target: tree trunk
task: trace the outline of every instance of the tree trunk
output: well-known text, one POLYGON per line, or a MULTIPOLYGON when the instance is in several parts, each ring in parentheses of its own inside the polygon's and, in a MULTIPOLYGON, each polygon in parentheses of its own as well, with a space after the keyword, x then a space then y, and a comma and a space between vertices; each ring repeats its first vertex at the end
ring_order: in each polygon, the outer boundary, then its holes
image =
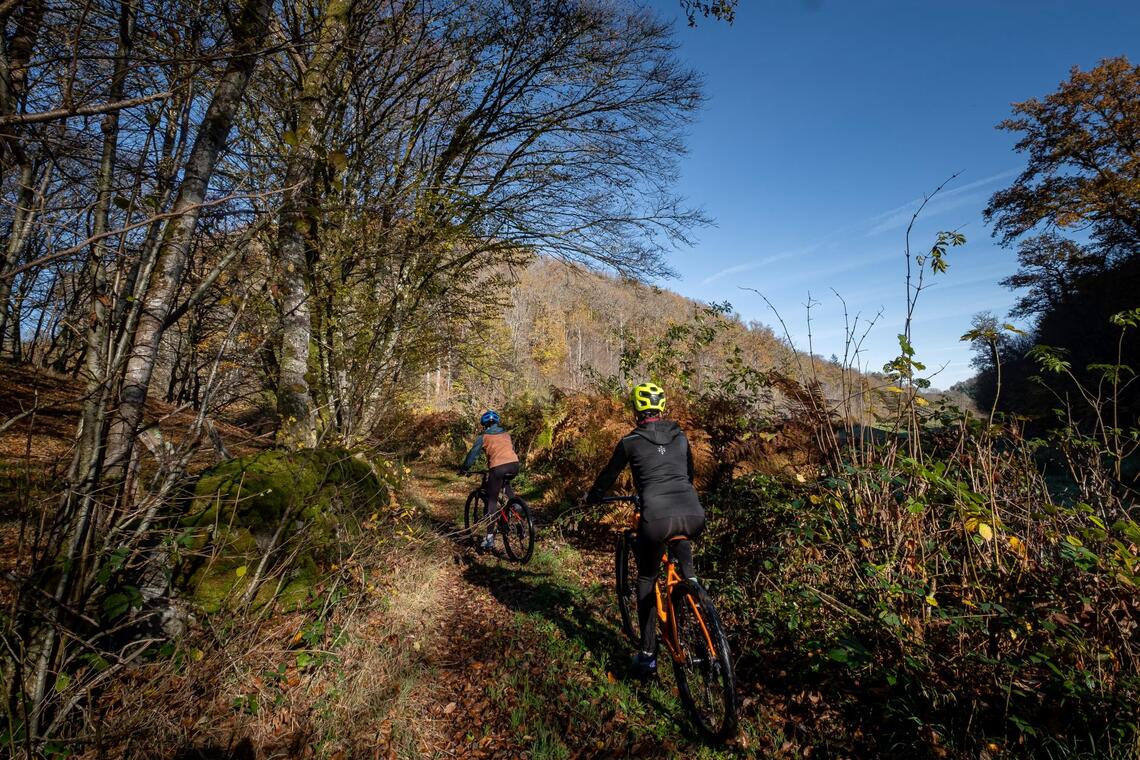
POLYGON ((296 96, 297 116, 294 144, 288 154, 284 196, 278 224, 278 278, 282 299, 282 345, 277 392, 278 443, 291 448, 315 446, 316 441, 316 419, 308 378, 311 339, 312 335, 310 258, 307 254, 307 237, 314 233, 317 222, 311 210, 319 141, 318 125, 325 115, 331 75, 340 59, 353 0, 330 0, 313 55, 301 76, 300 89, 296 96))
POLYGON ((172 208, 173 218, 164 230, 157 263, 148 283, 133 341, 133 348, 124 373, 118 409, 108 448, 107 474, 116 480, 124 477, 158 355, 158 348, 187 266, 192 240, 211 176, 230 132, 231 126, 251 75, 260 57, 258 52, 267 33, 271 0, 248 0, 235 30, 234 50, 225 72, 217 86, 188 159, 179 191, 172 208))
POLYGON ((20 167, 20 178, 15 207, 12 211, 12 222, 0 253, 0 322, 0 353, 5 348, 11 310, 11 296, 13 280, 4 273, 18 262, 32 224, 36 194, 34 186, 34 177, 35 169, 31 161, 24 161, 20 167))
MULTIPOLYGON (((97 479, 102 457, 106 403, 109 379, 107 365, 110 335, 108 278, 106 266, 107 246, 101 235, 108 230, 119 129, 119 116, 116 110, 105 115, 102 123, 103 141, 92 235, 97 241, 92 246, 87 275, 91 284, 90 314, 86 334, 86 352, 83 370, 85 392, 78 442, 69 477, 70 484, 74 490, 85 493, 97 479)), ((111 101, 122 100, 132 42, 135 13, 130 3, 124 2, 120 5, 119 41, 109 95, 111 101)))

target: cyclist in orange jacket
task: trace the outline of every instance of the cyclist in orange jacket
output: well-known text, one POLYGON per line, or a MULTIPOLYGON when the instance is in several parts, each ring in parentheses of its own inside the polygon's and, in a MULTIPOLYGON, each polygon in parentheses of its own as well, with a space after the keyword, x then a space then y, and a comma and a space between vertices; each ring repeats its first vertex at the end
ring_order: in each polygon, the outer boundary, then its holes
POLYGON ((497 502, 500 491, 505 488, 508 499, 515 496, 509 480, 519 474, 519 458, 514 450, 510 435, 501 425, 500 415, 492 410, 488 410, 479 418, 484 430, 476 439, 459 470, 461 474, 467 474, 485 449, 488 462, 488 472, 486 484, 487 501, 484 511, 484 521, 488 532, 480 547, 484 552, 494 549, 495 533, 495 525, 489 516, 493 507, 497 502))

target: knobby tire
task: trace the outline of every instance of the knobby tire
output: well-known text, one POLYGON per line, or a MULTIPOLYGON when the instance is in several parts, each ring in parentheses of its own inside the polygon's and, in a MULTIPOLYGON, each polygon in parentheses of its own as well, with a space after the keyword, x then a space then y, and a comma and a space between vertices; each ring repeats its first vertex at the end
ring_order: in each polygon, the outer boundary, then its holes
POLYGON ((622 630, 629 640, 636 645, 640 645, 640 632, 637 605, 638 583, 638 573, 634 548, 634 536, 631 531, 625 531, 618 537, 615 555, 617 601, 622 623, 622 630))
POLYGON ((503 535, 505 548, 510 559, 521 564, 528 562, 532 556, 535 542, 535 526, 528 507, 524 501, 516 497, 509 500, 506 506, 507 521, 500 524, 500 528, 503 535))
POLYGON ((674 588, 671 601, 682 656, 674 661, 674 671, 682 703, 702 733, 711 740, 721 743, 735 735, 737 725, 735 683, 729 645, 720 619, 708 596, 701 588, 684 581, 674 588))
POLYGON ((485 496, 481 489, 475 489, 467 497, 464 510, 464 529, 468 539, 474 542, 482 539, 486 531, 486 527, 483 521, 483 511, 485 503, 485 496))

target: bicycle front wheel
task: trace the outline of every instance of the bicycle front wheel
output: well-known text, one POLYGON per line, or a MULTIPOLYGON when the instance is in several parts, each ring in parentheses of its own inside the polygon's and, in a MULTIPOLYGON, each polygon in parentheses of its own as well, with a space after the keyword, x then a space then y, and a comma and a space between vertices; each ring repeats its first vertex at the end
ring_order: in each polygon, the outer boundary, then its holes
POLYGON ((522 563, 528 562, 532 555, 535 541, 535 526, 528 507, 524 501, 518 498, 513 498, 508 501, 504 511, 506 519, 499 524, 503 534, 506 551, 510 559, 522 563))
POLYGON ((464 510, 464 526, 465 534, 469 540, 474 541, 480 540, 485 532, 484 513, 485 495, 481 489, 475 489, 468 495, 464 510))
POLYGON ((634 535, 627 531, 618 536, 615 561, 616 573, 616 590, 618 606, 621 617, 622 629, 626 636, 636 645, 640 645, 640 632, 637 606, 638 588, 638 572, 634 550, 634 535))
POLYGON ((674 656, 674 671, 682 703, 702 733, 714 741, 724 741, 735 735, 737 722, 734 676, 729 645, 720 619, 707 594, 697 585, 684 581, 675 587, 671 600, 680 650, 674 656))

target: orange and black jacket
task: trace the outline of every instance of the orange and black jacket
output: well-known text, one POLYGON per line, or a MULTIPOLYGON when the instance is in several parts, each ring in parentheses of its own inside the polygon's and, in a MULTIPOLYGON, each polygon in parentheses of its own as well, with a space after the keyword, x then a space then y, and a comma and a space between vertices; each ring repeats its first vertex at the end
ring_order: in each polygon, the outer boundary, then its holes
POLYGON ((466 471, 471 469, 484 449, 486 450, 489 469, 519 461, 518 457, 514 450, 510 435, 498 423, 488 427, 476 439, 461 468, 466 471))

